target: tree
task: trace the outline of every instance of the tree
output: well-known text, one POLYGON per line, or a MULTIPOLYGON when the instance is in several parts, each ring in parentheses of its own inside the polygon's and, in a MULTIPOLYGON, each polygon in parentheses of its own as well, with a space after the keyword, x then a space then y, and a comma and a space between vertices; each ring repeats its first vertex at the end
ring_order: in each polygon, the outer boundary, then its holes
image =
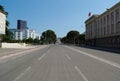
POLYGON ((42 34, 41 38, 41 42, 44 44, 51 44, 56 42, 57 37, 54 31, 52 30, 46 30, 48 31, 44 31, 42 34))
POLYGON ((0 10, 1 12, 5 12, 4 8, 1 4, 0 6, 0 10))
POLYGON ((81 34, 80 35, 78 31, 71 30, 73 31, 69 31, 65 37, 61 38, 61 42, 65 44, 74 44, 81 45, 85 44, 85 33, 81 34))
POLYGON ((80 34, 79 37, 79 44, 85 44, 85 34, 80 34))
POLYGON ((66 37, 67 37, 68 42, 67 40, 67 42, 71 44, 77 44, 78 43, 79 33, 78 31, 73 30, 69 32, 68 32, 66 37))
POLYGON ((39 44, 40 42, 39 38, 35 38, 34 40, 34 44, 35 43, 39 44))

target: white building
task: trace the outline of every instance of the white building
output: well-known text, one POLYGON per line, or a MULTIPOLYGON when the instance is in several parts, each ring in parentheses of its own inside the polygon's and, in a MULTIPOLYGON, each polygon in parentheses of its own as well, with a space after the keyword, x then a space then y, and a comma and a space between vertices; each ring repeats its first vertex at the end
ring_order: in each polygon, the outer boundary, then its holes
POLYGON ((5 31, 6 27, 5 29, 6 25, 6 14, 4 12, 0 11, 0 34, 5 34, 5 31))
POLYGON ((13 34, 13 39, 16 40, 21 40, 30 38, 35 39, 36 38, 40 39, 40 37, 38 33, 34 30, 26 29, 22 30, 16 29, 10 29, 10 30, 13 34))

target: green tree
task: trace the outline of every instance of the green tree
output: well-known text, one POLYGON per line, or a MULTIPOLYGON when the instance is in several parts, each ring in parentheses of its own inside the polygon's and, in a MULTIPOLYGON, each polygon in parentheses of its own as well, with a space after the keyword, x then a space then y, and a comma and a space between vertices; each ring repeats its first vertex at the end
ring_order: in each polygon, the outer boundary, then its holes
POLYGON ((36 44, 40 43, 40 42, 39 38, 35 38, 34 41, 34 43, 38 43, 36 44))
POLYGON ((80 34, 79 37, 79 44, 85 44, 85 34, 80 34))
POLYGON ((4 8, 1 4, 0 6, 0 10, 1 12, 5 12, 4 8))
POLYGON ((73 30, 68 32, 66 38, 67 36, 67 42, 71 44, 77 44, 78 43, 79 33, 78 31, 73 30))
POLYGON ((27 38, 29 39, 25 39, 25 43, 34 43, 34 40, 31 38, 27 38))
POLYGON ((67 33, 67 36, 65 36, 65 37, 61 38, 61 42, 65 44, 74 44, 74 43, 78 45, 82 45, 85 44, 85 34, 83 33, 83 34, 79 34, 79 32, 77 32, 76 34, 75 33, 76 31, 74 31, 74 34, 73 31, 71 31, 67 33), (74 40, 74 36, 76 39, 74 40), (71 35, 71 34, 73 34, 71 35), (79 34, 79 35, 78 34, 79 34))
POLYGON ((48 31, 44 31, 42 34, 41 38, 41 42, 44 44, 51 44, 56 42, 57 37, 54 31, 52 30, 46 30, 48 31))
POLYGON ((66 35, 65 37, 61 38, 61 42, 65 44, 66 43, 68 42, 66 35))

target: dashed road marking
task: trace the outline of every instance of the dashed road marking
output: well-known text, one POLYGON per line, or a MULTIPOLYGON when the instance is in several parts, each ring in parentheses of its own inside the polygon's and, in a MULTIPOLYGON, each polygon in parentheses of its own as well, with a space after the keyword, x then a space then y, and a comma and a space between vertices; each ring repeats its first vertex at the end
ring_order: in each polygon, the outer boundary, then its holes
POLYGON ((84 80, 85 81, 89 81, 87 78, 77 66, 74 67, 77 72, 81 75, 84 80))
POLYGON ((70 60, 71 60, 70 56, 67 54, 66 53, 66 57, 70 60))
POLYGON ((71 47, 65 46, 66 47, 72 50, 82 54, 88 56, 92 58, 100 61, 108 64, 115 67, 120 69, 120 64, 107 60, 96 56, 88 53, 86 52, 81 51, 77 49, 71 47))
POLYGON ((27 72, 31 69, 30 65, 28 68, 26 68, 24 72, 23 72, 18 76, 13 80, 16 81, 17 81, 24 76, 26 72, 27 72))
POLYGON ((39 62, 46 54, 45 53, 40 57, 38 58, 39 62))

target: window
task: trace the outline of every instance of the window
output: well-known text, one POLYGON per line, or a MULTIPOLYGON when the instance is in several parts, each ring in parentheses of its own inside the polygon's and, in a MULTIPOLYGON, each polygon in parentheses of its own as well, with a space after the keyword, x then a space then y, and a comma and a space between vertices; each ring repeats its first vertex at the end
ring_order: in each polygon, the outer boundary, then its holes
POLYGON ((106 34, 106 17, 103 18, 103 21, 104 25, 103 23, 104 30, 104 37, 106 34))
POLYGON ((110 19, 108 14, 107 16, 107 35, 111 34, 110 33, 110 27, 109 29, 110 26, 109 25, 110 19))
POLYGON ((114 34, 114 12, 112 12, 111 15, 111 34, 114 34))
POLYGON ((120 24, 119 17, 120 13, 119 15, 119 9, 116 9, 115 13, 116 25, 116 33, 119 33, 120 31, 120 24))
POLYGON ((100 28, 101 32, 100 36, 102 36, 103 29, 102 26, 103 22, 102 24, 102 17, 100 21, 101 25, 100 28))

